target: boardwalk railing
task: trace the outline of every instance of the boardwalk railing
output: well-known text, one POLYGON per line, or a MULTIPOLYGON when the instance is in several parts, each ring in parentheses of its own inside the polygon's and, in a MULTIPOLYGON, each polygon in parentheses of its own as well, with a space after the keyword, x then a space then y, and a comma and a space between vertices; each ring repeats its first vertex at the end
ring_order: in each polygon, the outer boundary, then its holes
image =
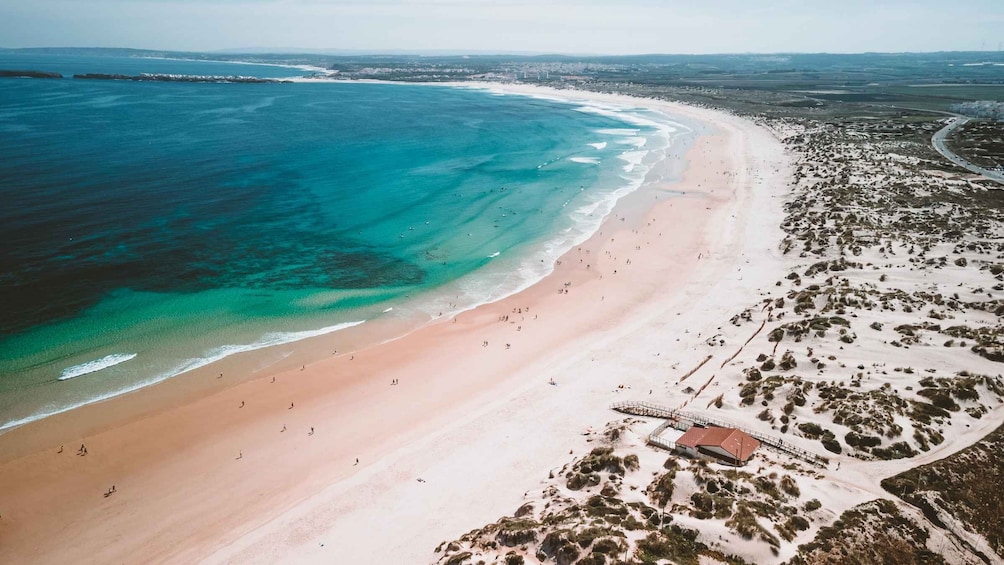
POLYGON ((675 418, 680 411, 649 402, 644 402, 627 401, 613 404, 611 408, 616 411, 633 415, 651 417, 664 418, 668 419, 675 418))
POLYGON ((675 443, 664 439, 658 436, 676 420, 691 422, 692 424, 711 425, 738 429, 760 441, 764 445, 775 450, 806 461, 812 464, 825 467, 830 462, 827 458, 785 442, 779 438, 726 421, 700 414, 678 410, 647 402, 624 401, 616 403, 611 406, 613 410, 624 413, 639 416, 662 418, 668 420, 649 435, 649 443, 671 450, 675 448, 675 443))
POLYGON ((673 427, 674 423, 672 420, 666 420, 650 433, 647 439, 648 443, 670 451, 674 451, 676 447, 675 442, 662 438, 661 435, 666 429, 673 427))

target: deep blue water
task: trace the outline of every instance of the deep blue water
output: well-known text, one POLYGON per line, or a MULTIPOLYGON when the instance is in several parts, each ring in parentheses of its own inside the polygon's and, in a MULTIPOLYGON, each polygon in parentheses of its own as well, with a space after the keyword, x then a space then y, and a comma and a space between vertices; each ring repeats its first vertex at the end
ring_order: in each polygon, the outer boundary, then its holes
MULTIPOLYGON (((669 143, 665 130, 625 123, 616 111, 591 111, 551 101, 445 87, 371 84, 210 84, 67 80, 0 79, 0 291, 5 311, 0 321, 0 427, 153 382, 231 353, 314 334, 383 315, 414 315, 426 295, 425 314, 435 316, 444 308, 434 293, 464 280, 464 306, 495 297, 541 275, 526 259, 532 253, 553 260, 572 240, 594 228, 615 191, 640 182, 644 152, 669 143)), ((287 76, 301 72, 279 67, 104 57, 20 56, 0 51, 0 67, 74 73, 156 73, 287 76)))

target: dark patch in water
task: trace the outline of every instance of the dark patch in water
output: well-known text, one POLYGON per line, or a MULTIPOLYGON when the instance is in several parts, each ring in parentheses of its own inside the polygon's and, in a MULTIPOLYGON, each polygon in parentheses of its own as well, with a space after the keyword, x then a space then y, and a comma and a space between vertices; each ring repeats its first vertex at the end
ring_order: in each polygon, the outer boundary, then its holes
MULTIPOLYGON (((182 175, 160 183, 157 206, 143 206, 133 195, 156 189, 141 181, 136 191, 119 191, 98 216, 92 216, 89 206, 74 206, 50 215, 38 214, 22 220, 17 233, 0 227, 0 236, 13 244, 11 252, 0 255, 0 285, 4 290, 5 314, 0 320, 0 335, 14 334, 36 326, 72 318, 118 289, 170 293, 192 293, 220 288, 258 288, 274 290, 309 288, 355 289, 386 285, 421 284, 426 272, 410 262, 332 234, 332 227, 316 214, 320 205, 298 183, 298 174, 280 170, 268 174, 258 170, 256 183, 234 183, 232 179, 205 177, 195 181, 182 175), (66 230, 75 225, 75 238, 66 230)), ((110 197, 111 188, 90 192, 110 197)))

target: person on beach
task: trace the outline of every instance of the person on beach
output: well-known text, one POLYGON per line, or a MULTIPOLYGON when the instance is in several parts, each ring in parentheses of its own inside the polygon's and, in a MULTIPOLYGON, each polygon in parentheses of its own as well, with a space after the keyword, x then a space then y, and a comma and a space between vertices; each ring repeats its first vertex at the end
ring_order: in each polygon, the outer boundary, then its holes
POLYGON ((309 431, 308 436, 310 436, 314 435, 314 427, 311 427, 310 429, 310 433, 309 431))
POLYGON ((271 383, 275 383, 275 378, 273 375, 271 382, 271 383))
POLYGON ((287 409, 293 409, 294 405, 294 404, 292 401, 291 404, 289 408, 287 409))
POLYGON ((359 458, 357 458, 356 457, 354 466, 357 466, 359 463, 359 458))
POLYGON ((62 444, 57 452, 57 454, 59 454, 63 453, 63 446, 62 444))
POLYGON ((242 401, 239 407, 239 408, 243 408, 245 406, 245 402, 243 401, 242 401))
POLYGON ((282 433, 286 431, 286 427, 284 424, 282 428, 280 431, 280 433, 282 433))
POLYGON ((235 459, 238 460, 239 460, 243 458, 243 454, 242 451, 239 451, 239 456, 235 459))

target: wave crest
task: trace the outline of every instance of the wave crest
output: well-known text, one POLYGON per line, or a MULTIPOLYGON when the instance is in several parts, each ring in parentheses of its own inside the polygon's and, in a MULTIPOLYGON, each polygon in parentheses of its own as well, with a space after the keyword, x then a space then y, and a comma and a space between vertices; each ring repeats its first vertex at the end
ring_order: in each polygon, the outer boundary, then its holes
POLYGON ((66 368, 63 370, 58 378, 61 381, 96 372, 128 361, 138 356, 136 353, 124 354, 120 353, 108 355, 104 357, 66 368))

